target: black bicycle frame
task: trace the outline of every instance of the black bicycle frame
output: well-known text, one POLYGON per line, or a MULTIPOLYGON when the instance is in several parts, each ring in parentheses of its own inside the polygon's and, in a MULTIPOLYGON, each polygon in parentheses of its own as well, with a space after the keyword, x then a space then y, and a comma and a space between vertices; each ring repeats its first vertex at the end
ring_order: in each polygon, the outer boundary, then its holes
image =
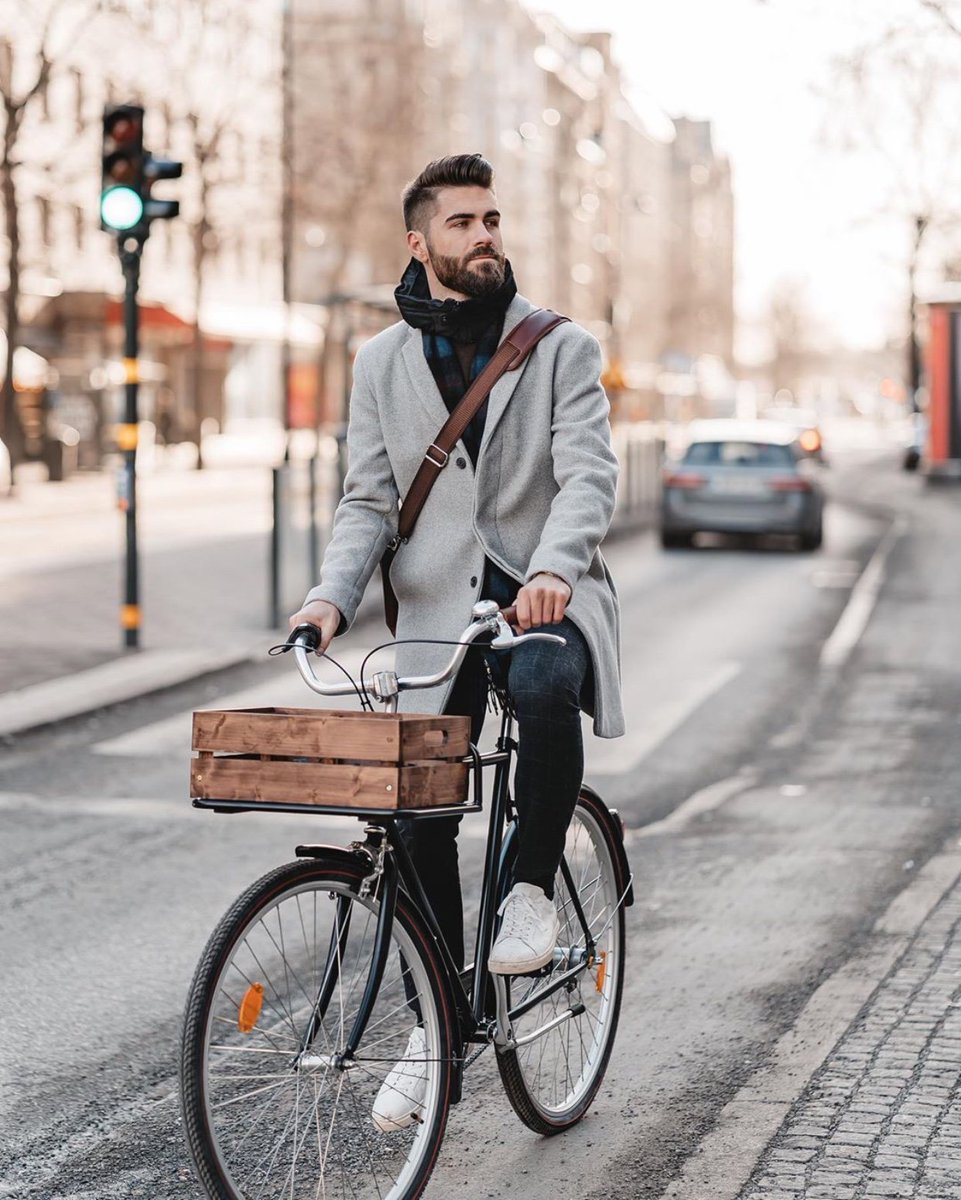
MULTIPOLYGON (((513 814, 509 789, 511 758, 518 745, 513 736, 513 718, 506 710, 502 715, 500 735, 494 751, 482 756, 471 746, 474 771, 475 805, 482 806, 482 767, 495 767, 490 807, 471 990, 465 989, 460 968, 454 961, 394 817, 375 816, 368 821, 369 831, 365 848, 378 864, 373 880, 379 905, 370 967, 364 991, 348 1038, 339 1057, 341 1064, 354 1056, 369 1022, 388 958, 399 884, 404 888, 425 920, 445 968, 458 1019, 462 1047, 469 1042, 489 1043, 495 1018, 485 1010, 491 976, 487 964, 493 940, 503 872, 508 864, 510 843, 517 834, 504 831, 513 814), (390 852, 382 854, 381 839, 385 839, 390 852)), ((319 992, 299 1050, 304 1054, 315 1040, 338 979, 349 930, 349 900, 345 897, 338 909, 319 992)), ((508 1011, 514 1020, 569 983, 590 966, 594 945, 566 860, 562 859, 561 870, 585 939, 585 961, 573 966, 508 1011)), ((405 819, 431 819, 427 812, 405 819)))

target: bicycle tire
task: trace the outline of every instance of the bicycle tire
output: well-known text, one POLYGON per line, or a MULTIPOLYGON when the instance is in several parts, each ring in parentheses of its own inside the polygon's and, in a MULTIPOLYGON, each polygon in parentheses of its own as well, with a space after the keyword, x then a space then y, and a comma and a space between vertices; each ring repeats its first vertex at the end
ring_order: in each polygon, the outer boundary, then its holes
POLYGON ((324 975, 315 961, 307 978, 307 960, 334 955, 338 972, 330 1007, 317 1036, 316 1047, 332 1049, 328 1024, 341 1040, 350 1026, 349 1003, 363 989, 365 944, 376 921, 377 902, 358 895, 368 864, 345 853, 286 864, 264 875, 237 899, 214 930, 201 957, 190 988, 184 1021, 180 1069, 182 1115, 195 1171, 208 1197, 217 1200, 313 1199, 319 1192, 318 1175, 338 1172, 342 1190, 328 1181, 322 1189, 327 1196, 411 1200, 420 1196, 434 1168, 445 1131, 453 1084, 454 1023, 442 966, 423 921, 403 892, 398 897, 389 962, 374 1013, 351 1068, 339 1071, 328 1061, 321 1071, 294 1070, 289 1046, 297 1047, 324 975), (401 1131, 380 1134, 371 1120, 369 1097, 404 1050, 406 1035, 416 1022, 400 973, 406 967, 415 986, 430 1059, 428 1096, 423 1120, 401 1131), (248 979, 250 960, 263 967, 262 1004, 253 1028, 259 1039, 253 1046, 243 1041, 244 1004, 252 993, 256 1009, 256 981, 249 985, 238 1008, 236 980, 248 979), (318 939, 318 902, 326 899, 338 925, 324 924, 318 939), (329 934, 347 927, 347 934, 336 952, 329 934), (275 959, 278 929, 284 983, 275 959), (275 1130, 280 1139, 268 1160, 275 1130), (295 907, 303 937, 296 935, 295 907), (296 1160, 303 1149, 305 1161, 299 1169, 296 1160), (364 1056, 373 1045, 379 1057, 364 1056), (285 1167, 290 1141, 291 1166, 285 1167))
MULTIPOLYGON (((558 1008, 576 995, 579 1002, 591 1001, 594 1011, 574 1016, 527 1047, 499 1047, 496 1057, 502 1083, 515 1113, 529 1129, 546 1136, 556 1135, 578 1123, 588 1110, 603 1080, 613 1049, 623 992, 625 931, 623 884, 617 869, 614 817, 596 794, 581 791, 569 830, 565 858, 575 857, 586 848, 577 846, 578 838, 588 835, 600 875, 596 886, 573 862, 571 869, 588 924, 598 941, 596 962, 577 977, 575 991, 559 990, 513 1025, 515 1038, 534 1031, 558 1015, 558 1008), (562 1097, 544 1065, 544 1052, 553 1041, 562 1048, 566 1075, 562 1097), (571 1058, 582 1062, 576 1078, 571 1078, 571 1058), (588 1017, 588 1042, 579 1026, 588 1017), (590 994, 592 986, 601 1003, 594 1002, 590 994), (604 903, 599 908, 595 902, 600 892, 604 903), (572 1047, 571 1036, 576 1031, 578 1040, 572 1047)), ((561 921, 560 945, 568 934, 568 959, 556 960, 547 976, 504 978, 510 1006, 515 1006, 549 982, 552 974, 568 969, 576 952, 576 937, 584 938, 559 870, 555 884, 555 899, 561 921)))

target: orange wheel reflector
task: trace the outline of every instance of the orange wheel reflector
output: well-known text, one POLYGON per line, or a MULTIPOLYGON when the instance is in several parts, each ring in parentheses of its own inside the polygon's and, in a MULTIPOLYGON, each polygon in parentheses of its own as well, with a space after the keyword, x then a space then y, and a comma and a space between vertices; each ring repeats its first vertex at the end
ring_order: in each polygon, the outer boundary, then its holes
POLYGON ((244 1033, 250 1033, 254 1028, 262 1011, 264 988, 261 983, 255 982, 248 987, 239 1006, 238 1019, 238 1029, 244 1033))
POLYGON ((601 951, 599 957, 599 963, 596 978, 596 989, 598 993, 602 993, 605 984, 607 965, 607 951, 601 951))

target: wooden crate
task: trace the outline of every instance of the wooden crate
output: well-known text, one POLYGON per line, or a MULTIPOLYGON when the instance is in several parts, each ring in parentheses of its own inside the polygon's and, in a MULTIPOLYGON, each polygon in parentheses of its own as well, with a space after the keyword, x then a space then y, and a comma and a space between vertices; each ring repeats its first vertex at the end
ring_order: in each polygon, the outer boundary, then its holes
POLYGON ((191 796, 195 799, 293 804, 317 807, 372 809, 414 809, 461 804, 467 797, 468 767, 462 760, 470 746, 468 717, 281 708, 258 709, 197 711, 193 717, 191 796))

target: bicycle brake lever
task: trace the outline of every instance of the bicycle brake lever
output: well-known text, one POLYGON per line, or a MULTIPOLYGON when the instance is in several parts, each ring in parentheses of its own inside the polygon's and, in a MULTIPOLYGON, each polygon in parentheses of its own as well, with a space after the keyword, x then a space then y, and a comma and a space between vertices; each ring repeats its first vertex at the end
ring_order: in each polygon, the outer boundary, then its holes
POLYGON ((566 646, 567 642, 563 636, 544 633, 540 633, 534 632, 513 637, 512 645, 516 646, 530 640, 543 640, 555 643, 562 646, 566 646))
POLYGON ((566 640, 563 636, 544 633, 532 633, 515 635, 500 612, 497 616, 498 632, 489 644, 492 649, 508 649, 521 644, 525 641, 532 640, 546 640, 562 645, 566 645, 566 640))

